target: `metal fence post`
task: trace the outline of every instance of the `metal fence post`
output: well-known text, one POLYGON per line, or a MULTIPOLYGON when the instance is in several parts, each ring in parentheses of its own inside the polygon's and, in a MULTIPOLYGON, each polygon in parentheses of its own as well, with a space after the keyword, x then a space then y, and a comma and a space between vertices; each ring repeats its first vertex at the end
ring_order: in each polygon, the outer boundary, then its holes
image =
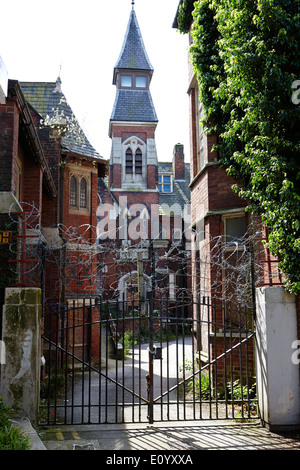
POLYGON ((148 389, 148 401, 149 399, 148 416, 149 424, 153 424, 153 293, 151 290, 149 293, 149 324, 148 322, 149 330, 149 341, 148 345, 149 355, 149 368, 148 389))

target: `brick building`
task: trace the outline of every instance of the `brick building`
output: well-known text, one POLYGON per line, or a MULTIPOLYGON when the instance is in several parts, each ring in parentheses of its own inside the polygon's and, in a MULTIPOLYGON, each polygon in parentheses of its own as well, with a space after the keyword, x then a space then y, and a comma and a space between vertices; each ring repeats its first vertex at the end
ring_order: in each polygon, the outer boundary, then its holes
MULTIPOLYGON (((259 217, 244 211, 248 204, 232 190, 232 186, 240 183, 227 174, 226 167, 220 163, 217 152, 214 147, 218 142, 218 136, 213 132, 206 133, 202 122, 204 111, 199 96, 199 90, 197 78, 189 61, 188 72, 188 93, 190 108, 190 137, 191 159, 190 163, 191 173, 191 197, 192 225, 198 235, 195 245, 193 265, 196 269, 193 276, 195 290, 209 296, 223 296, 226 277, 226 271, 221 272, 221 277, 216 278, 217 272, 209 266, 204 274, 200 264, 201 253, 205 252, 201 259, 208 259, 216 246, 221 239, 228 253, 232 253, 232 245, 235 245, 237 253, 244 250, 245 242, 251 238, 255 246, 255 260, 257 264, 257 285, 282 285, 282 276, 279 271, 277 261, 261 242, 268 239, 268 234, 259 217)), ((177 19, 182 0, 180 0, 173 24, 174 29, 178 27, 177 19)), ((192 45, 192 35, 189 33, 189 44, 192 45)), ((191 20, 190 31, 193 26, 191 20)))
POLYGON ((146 51, 134 8, 131 12, 120 55, 114 68, 113 83, 116 87, 116 95, 110 120, 109 133, 112 142, 109 177, 107 185, 100 181, 99 194, 100 204, 98 214, 100 222, 107 214, 104 204, 108 204, 107 210, 112 214, 111 229, 115 235, 109 240, 103 224, 99 233, 102 240, 100 246, 101 284, 105 295, 127 300, 138 297, 139 290, 138 279, 138 258, 142 264, 144 296, 148 287, 155 285, 156 292, 162 291, 167 292, 174 299, 177 286, 187 286, 186 267, 183 276, 182 269, 183 234, 182 225, 178 226, 177 245, 178 258, 172 263, 165 258, 174 242, 174 228, 178 217, 178 224, 182 224, 185 207, 190 203, 189 178, 189 165, 185 165, 183 146, 178 143, 174 148, 173 162, 158 163, 155 135, 158 120, 150 90, 150 85, 154 70, 146 51), (108 243, 112 249, 107 249, 108 243))
POLYGON ((36 82, 20 84, 38 128, 42 144, 48 160, 51 166, 51 170, 59 195, 55 209, 43 206, 43 234, 50 249, 51 256, 47 257, 45 269, 48 281, 45 288, 47 299, 67 301, 73 299, 81 299, 97 294, 97 248, 96 235, 98 196, 98 178, 104 177, 106 173, 107 163, 92 146, 85 135, 62 91, 60 77, 54 83, 40 83, 36 82))
POLYGON ((28 105, 19 83, 14 80, 7 80, 0 104, 0 151, 1 155, 0 178, 0 204, 1 226, 1 242, 0 246, 1 258, 1 306, 3 301, 4 288, 8 285, 26 285, 29 281, 26 273, 40 261, 26 262, 26 244, 35 245, 40 237, 42 228, 42 210, 44 205, 55 209, 58 196, 58 190, 42 145, 28 105), (30 241, 25 239, 23 235, 30 235, 30 241), (29 225, 33 230, 27 232, 29 225), (19 259, 23 261, 17 263, 19 259))
MULTIPOLYGON (((98 178, 106 176, 107 162, 96 152, 87 139, 62 92, 60 79, 53 83, 20 83, 6 78, 6 82, 2 87, 0 110, 1 124, 0 128, 1 174, 0 188, 2 249, 1 280, 2 299, 4 290, 8 285, 35 286, 42 287, 44 302, 64 302, 69 299, 80 298, 97 293, 96 273, 97 269, 96 230, 97 220, 96 215, 98 203, 98 178), (5 238, 6 231, 10 238, 5 238)), ((2 70, 6 70, 1 62, 2 70)))
MULTIPOLYGON (((192 285, 194 299, 207 299, 201 306, 201 317, 205 325, 195 340, 197 350, 200 351, 204 367, 211 360, 222 356, 228 335, 226 329, 246 325, 248 320, 247 305, 251 303, 251 286, 247 277, 250 271, 249 265, 250 257, 248 240, 252 218, 246 211, 247 201, 242 200, 232 189, 232 185, 239 183, 226 173, 226 167, 220 163, 217 152, 214 148, 218 141, 218 136, 213 132, 206 133, 202 121, 204 112, 199 97, 199 90, 197 78, 189 61, 188 76, 188 94, 190 113, 190 151, 191 157, 190 164, 191 180, 190 184, 191 196, 191 223, 194 235, 192 255, 192 285)), ((226 368, 223 363, 218 369, 218 380, 220 384, 223 380, 226 368)), ((248 358, 250 367, 254 368, 253 344, 250 345, 248 358)), ((240 360, 239 352, 234 352, 231 359, 235 365, 240 360)), ((174 29, 178 27, 177 19, 181 0, 173 24, 174 29)), ((192 37, 189 33, 189 44, 192 44, 192 37)), ((199 312, 195 309, 194 313, 195 319, 199 312)))

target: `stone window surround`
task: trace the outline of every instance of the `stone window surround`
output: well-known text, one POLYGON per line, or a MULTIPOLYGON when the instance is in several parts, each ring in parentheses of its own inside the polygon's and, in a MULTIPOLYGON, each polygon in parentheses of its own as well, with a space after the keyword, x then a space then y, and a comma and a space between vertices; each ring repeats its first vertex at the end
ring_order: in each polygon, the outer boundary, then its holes
POLYGON ((69 212, 72 214, 79 214, 86 215, 90 213, 91 186, 91 169, 86 168, 79 166, 75 165, 70 168, 69 181, 69 197, 70 199, 70 187, 71 177, 75 177, 77 184, 77 201, 76 206, 71 206, 69 199, 69 212), (87 184, 86 189, 86 207, 80 207, 80 184, 82 179, 86 179, 85 180, 87 184))
POLYGON ((147 149, 145 144, 138 136, 130 136, 126 141, 122 143, 123 151, 122 150, 123 160, 123 170, 124 168, 122 179, 123 183, 130 182, 133 184, 137 183, 138 184, 142 183, 146 184, 147 172, 147 163, 146 165, 147 153, 146 155, 147 149), (132 173, 126 173, 126 153, 129 148, 132 153, 133 161, 132 173), (139 162, 139 166, 142 170, 136 174, 135 165, 135 159, 138 151, 139 162))

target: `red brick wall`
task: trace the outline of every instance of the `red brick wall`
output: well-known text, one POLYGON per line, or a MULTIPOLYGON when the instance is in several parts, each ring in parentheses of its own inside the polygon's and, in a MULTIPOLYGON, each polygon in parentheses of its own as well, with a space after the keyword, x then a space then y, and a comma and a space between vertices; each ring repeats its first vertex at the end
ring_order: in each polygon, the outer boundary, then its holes
POLYGON ((147 168, 147 188, 150 189, 156 189, 158 182, 157 167, 153 165, 148 165, 147 168))
POLYGON ((115 164, 110 167, 110 183, 112 184, 112 188, 115 189, 121 188, 122 184, 122 166, 119 164, 115 164))
POLYGON ((35 207, 42 213, 42 193, 43 175, 43 171, 41 167, 26 156, 25 155, 24 162, 24 166, 23 189, 23 202, 26 202, 30 204, 34 203, 35 207))
POLYGON ((0 191, 11 191, 15 194, 16 184, 16 177, 15 166, 18 154, 19 138, 19 111, 16 103, 12 100, 7 99, 6 104, 4 105, 0 105, 0 156, 1 160, 0 173, 0 191))
POLYGON ((152 126, 130 126, 132 125, 125 126, 113 125, 113 131, 112 133, 113 137, 124 138, 135 133, 137 136, 140 135, 142 139, 145 139, 145 141, 149 138, 154 140, 156 125, 152 126))
MULTIPOLYGON (((95 228, 97 223, 97 218, 96 214, 98 205, 98 178, 92 163, 81 163, 80 166, 75 165, 74 167, 66 166, 64 172, 64 183, 63 206, 63 222, 66 227, 78 227, 84 224, 88 224, 95 228), (82 210, 75 211, 75 209, 70 206, 70 176, 71 172, 78 173, 78 175, 83 175, 89 178, 90 184, 90 189, 88 192, 89 201, 88 202, 88 211, 82 210)), ((88 233, 85 237, 89 238, 88 233)), ((69 163, 75 163, 73 161, 69 163)))
POLYGON ((96 292, 97 255, 96 251, 81 250, 79 244, 85 245, 87 243, 91 246, 95 245, 96 241, 97 212, 98 202, 98 176, 92 163, 82 162, 78 166, 75 160, 71 160, 69 165, 65 166, 64 175, 63 212, 62 219, 65 232, 64 235, 71 243, 66 253, 66 281, 65 286, 67 295, 76 295, 80 298, 83 294, 88 295, 96 292), (76 210, 70 206, 70 176, 72 172, 86 177, 90 183, 90 187, 88 193, 88 210, 76 210), (72 245, 78 249, 72 250, 72 245))
POLYGON ((213 166, 207 168, 208 178, 208 189, 207 187, 209 204, 208 205, 209 210, 217 210, 227 208, 242 208, 246 206, 245 201, 239 197, 236 193, 233 192, 232 187, 233 184, 237 183, 237 181, 227 175, 225 167, 213 166))

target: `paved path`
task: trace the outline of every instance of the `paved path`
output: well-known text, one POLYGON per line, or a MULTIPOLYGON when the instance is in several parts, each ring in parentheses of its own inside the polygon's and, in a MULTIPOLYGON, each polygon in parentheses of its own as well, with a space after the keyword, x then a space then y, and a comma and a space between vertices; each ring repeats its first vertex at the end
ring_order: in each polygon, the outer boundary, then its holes
POLYGON ((274 434, 257 424, 247 424, 232 422, 202 421, 198 423, 192 422, 160 423, 150 426, 138 424, 120 425, 100 425, 66 426, 59 428, 40 429, 40 436, 48 450, 75 450, 73 446, 83 446, 90 444, 93 450, 114 451, 176 451, 193 452, 203 450, 300 450, 300 433, 288 434, 274 434))
MULTIPOLYGON (((300 450, 300 434, 278 434, 272 433, 261 427, 258 421, 254 421, 250 424, 232 420, 220 421, 206 419, 199 421, 183 421, 157 422, 151 427, 147 423, 125 424, 104 424, 56 426, 39 428, 39 435, 48 450, 71 450, 89 445, 91 449, 103 451, 166 451, 177 453, 180 451, 197 453, 201 450, 300 450)), ((148 371, 148 355, 147 346, 143 346, 140 357, 134 353, 126 362, 125 375, 128 368, 130 378, 133 370, 143 377, 143 390, 139 390, 142 396, 146 396, 146 385, 145 376, 148 371), (140 369, 132 367, 137 360, 140 364, 140 369)), ((161 383, 155 378, 161 376, 160 361, 154 363, 154 396, 161 394, 161 383)), ((176 377, 176 352, 171 350, 172 346, 171 341, 169 345, 171 351, 169 376, 170 380, 176 377)), ((98 401, 99 377, 96 373, 96 379, 92 378, 91 387, 98 401)), ((108 364, 109 377, 116 379, 115 359, 108 364)), ((185 351, 178 351, 183 364, 191 351, 191 347, 186 347, 185 351)), ((115 400, 115 388, 108 389, 108 398, 112 404, 115 400)), ((81 397, 82 393, 81 385, 79 382, 77 396, 81 397)), ((137 376, 135 382, 139 383, 137 376)), ((121 376, 120 370, 117 377, 121 376)), ((85 386, 85 391, 90 390, 85 386)))

